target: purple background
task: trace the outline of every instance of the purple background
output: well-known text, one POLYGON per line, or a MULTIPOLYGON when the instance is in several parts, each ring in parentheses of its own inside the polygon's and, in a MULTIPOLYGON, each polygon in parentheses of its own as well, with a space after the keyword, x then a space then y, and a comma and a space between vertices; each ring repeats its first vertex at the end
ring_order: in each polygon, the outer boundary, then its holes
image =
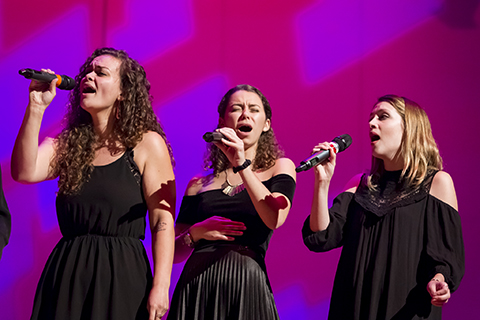
MULTIPOLYGON (((155 109, 172 144, 177 162, 177 212, 187 181, 200 171, 205 147, 201 135, 215 127, 217 122, 216 108, 221 97, 232 85, 247 83, 258 87, 268 97, 273 109, 273 127, 287 155, 297 164, 308 156, 314 144, 345 133, 351 134, 354 142, 351 147, 339 156, 330 199, 337 195, 350 177, 370 167, 368 115, 377 98, 388 93, 403 95, 417 102, 426 109, 447 170, 455 181, 463 227, 466 253, 466 273, 460 288, 444 308, 444 319, 473 319, 477 302, 474 296, 480 285, 480 258, 478 252, 480 216, 473 187, 479 180, 477 165, 479 152, 475 145, 480 117, 480 101, 476 96, 480 89, 480 0, 298 0, 294 1, 160 0, 80 0, 74 1, 0 0, 0 68, 2 72, 2 135, 0 155, 5 193, 12 215, 12 236, 0 262, 0 311, 2 319, 29 319, 36 286, 47 257, 60 237, 54 208, 56 181, 24 186, 12 181, 10 175, 10 156, 28 99, 28 81, 17 75, 20 68, 48 68, 74 77, 85 60, 97 46, 110 46, 126 50, 144 66, 151 82, 155 109)), ((267 266, 281 319, 325 319, 339 251, 320 254, 311 253, 303 245, 300 230, 311 204, 313 181, 312 171, 298 174, 293 207, 285 224, 274 234, 267 256, 267 266)), ((46 112, 40 138, 54 135, 59 131, 68 92, 61 91, 46 112)), ((171 292, 182 269, 181 265, 174 265, 171 292)), ((150 252, 150 235, 144 244, 150 252)))

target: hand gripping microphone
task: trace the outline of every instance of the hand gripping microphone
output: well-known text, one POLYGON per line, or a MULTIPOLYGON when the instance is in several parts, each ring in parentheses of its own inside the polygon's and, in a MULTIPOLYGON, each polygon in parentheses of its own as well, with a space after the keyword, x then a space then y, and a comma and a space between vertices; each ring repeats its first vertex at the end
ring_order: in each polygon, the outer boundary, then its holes
MULTIPOLYGON (((300 164, 295 170, 297 172, 305 171, 319 164, 328 159, 330 154, 328 150, 321 150, 303 161, 300 164)), ((344 134, 333 139, 331 143, 335 149, 335 153, 342 152, 351 145, 352 139, 350 135, 344 134)))
POLYGON ((226 137, 221 133, 219 132, 207 132, 203 135, 203 139, 207 142, 211 143, 212 142, 217 142, 223 140, 221 139, 226 137))
POLYGON ((19 70, 19 74, 23 76, 28 79, 33 79, 38 81, 50 83, 53 79, 58 78, 56 85, 59 89, 68 90, 72 90, 75 85, 75 80, 72 78, 65 75, 58 75, 26 68, 19 70))

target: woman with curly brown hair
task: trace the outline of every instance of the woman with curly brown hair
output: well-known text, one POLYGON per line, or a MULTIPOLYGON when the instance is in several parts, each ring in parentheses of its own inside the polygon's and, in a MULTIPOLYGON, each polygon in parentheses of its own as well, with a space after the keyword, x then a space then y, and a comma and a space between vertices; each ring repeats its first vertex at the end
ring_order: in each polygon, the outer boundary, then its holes
POLYGON ((335 277, 328 319, 376 320, 387 319, 441 319, 441 307, 447 303, 453 291, 457 289, 464 274, 464 252, 461 225, 454 185, 451 176, 442 170, 442 161, 425 111, 412 100, 394 95, 387 95, 380 98, 371 111, 369 123, 372 154, 372 164, 370 172, 354 177, 347 185, 344 192, 337 196, 331 208, 327 207, 328 188, 335 168, 336 155, 329 143, 325 142, 316 146, 313 151, 330 150, 330 159, 315 167, 315 185, 313 202, 310 216, 306 219, 303 229, 304 243, 311 250, 319 253, 343 246, 335 277))
POLYGON ((55 79, 49 84, 32 81, 29 88, 29 104, 12 153, 12 175, 15 180, 25 183, 33 183, 58 178, 59 189, 56 202, 58 221, 63 236, 49 257, 38 285, 31 319, 148 319, 161 318, 168 308, 168 292, 174 246, 173 216, 175 208, 175 181, 173 173, 171 149, 152 109, 149 83, 143 68, 124 51, 103 47, 95 51, 82 66, 69 100, 65 129, 54 139, 47 139, 38 147, 39 132, 43 114, 56 94, 55 79), (143 243, 147 209, 151 226, 154 267, 153 278, 143 243))
POLYGON ((176 287, 168 319, 279 319, 266 272, 264 259, 268 244, 274 230, 283 224, 290 209, 295 187, 295 169, 292 161, 282 156, 271 127, 271 109, 267 100, 259 90, 249 85, 239 85, 228 91, 218 105, 219 123, 217 131, 223 135, 222 140, 210 146, 206 166, 214 171, 205 176, 192 178, 187 188, 176 224, 176 242, 175 258, 176 262, 182 261, 191 253, 176 287))

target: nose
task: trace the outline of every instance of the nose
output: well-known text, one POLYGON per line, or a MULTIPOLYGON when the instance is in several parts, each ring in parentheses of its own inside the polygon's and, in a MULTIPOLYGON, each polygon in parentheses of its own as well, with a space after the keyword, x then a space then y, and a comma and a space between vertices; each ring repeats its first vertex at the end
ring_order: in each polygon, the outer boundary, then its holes
POLYGON ((369 127, 371 128, 375 128, 377 125, 376 117, 372 118, 369 122, 369 127))
POLYGON ((249 108, 244 108, 242 112, 242 118, 244 118, 245 119, 250 117, 250 113, 249 108))
POLYGON ((87 79, 88 80, 92 80, 94 79, 93 76, 94 71, 92 71, 88 73, 85 75, 86 80, 87 79))

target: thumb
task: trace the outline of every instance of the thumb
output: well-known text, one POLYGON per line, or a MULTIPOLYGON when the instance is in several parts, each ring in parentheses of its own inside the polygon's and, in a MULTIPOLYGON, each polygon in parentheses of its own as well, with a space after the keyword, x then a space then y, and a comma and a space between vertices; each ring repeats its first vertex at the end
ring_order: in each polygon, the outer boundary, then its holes
POLYGON ((59 80, 60 79, 56 78, 54 79, 50 82, 50 86, 49 91, 54 95, 56 95, 56 90, 57 86, 56 85, 59 80))

